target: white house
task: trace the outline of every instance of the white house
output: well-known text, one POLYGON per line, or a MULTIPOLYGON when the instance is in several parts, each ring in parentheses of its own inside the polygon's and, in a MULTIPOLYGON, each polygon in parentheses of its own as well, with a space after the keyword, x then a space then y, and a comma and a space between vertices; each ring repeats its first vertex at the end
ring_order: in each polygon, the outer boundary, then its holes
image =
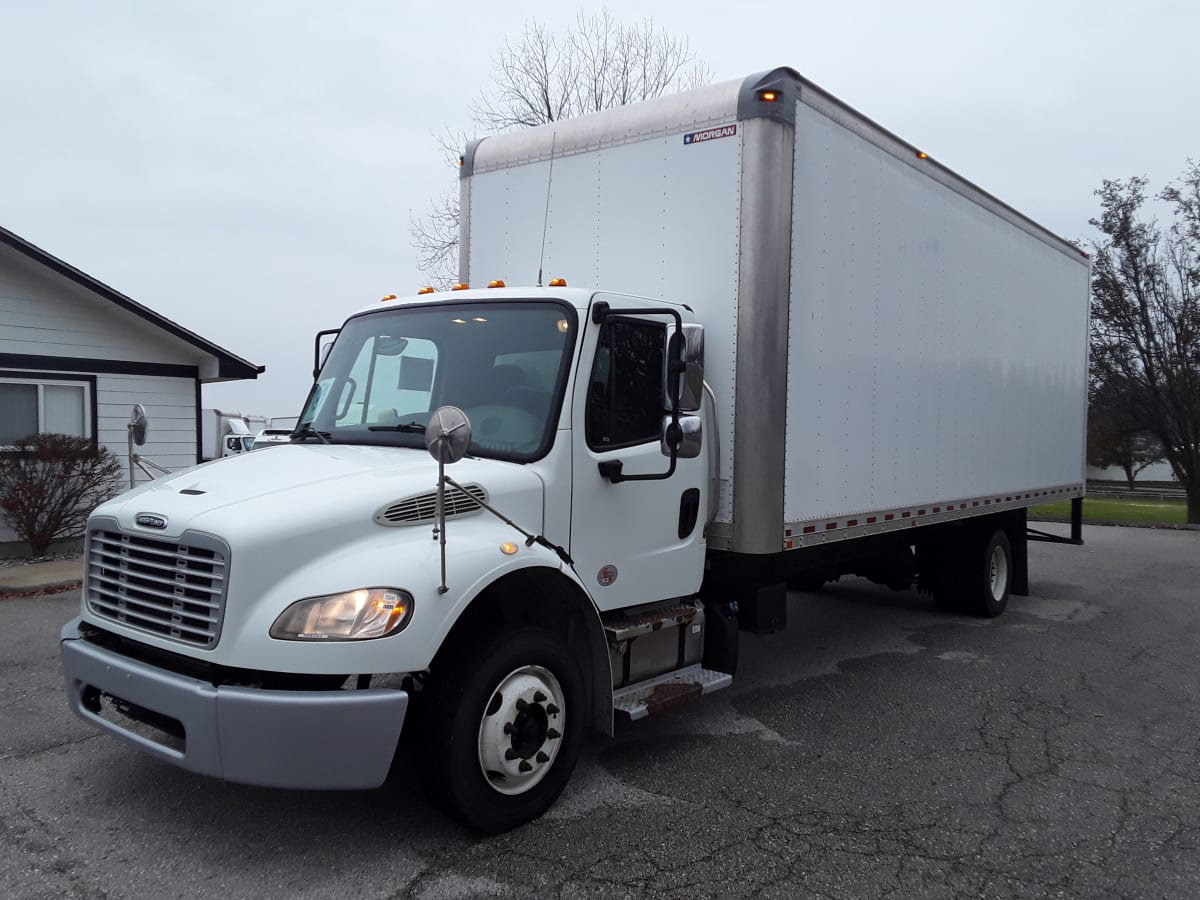
MULTIPOLYGON (((168 470, 182 468, 200 461, 201 384, 255 378, 264 370, 195 334, 8 231, 0 227, 0 454, 21 437, 43 431, 85 436, 115 453, 127 468, 127 424, 134 403, 144 406, 150 423, 147 443, 136 452, 168 470)), ((0 543, 16 540, 12 531, 0 519, 0 543)))

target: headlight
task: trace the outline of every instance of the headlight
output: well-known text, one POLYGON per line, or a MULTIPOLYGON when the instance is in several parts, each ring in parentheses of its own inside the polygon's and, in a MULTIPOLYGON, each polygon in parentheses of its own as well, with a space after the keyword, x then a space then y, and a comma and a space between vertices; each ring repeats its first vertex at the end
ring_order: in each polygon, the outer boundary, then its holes
POLYGON ((380 588, 376 587, 356 590, 339 594, 304 599, 291 605, 280 615, 270 629, 270 637, 286 640, 340 641, 373 639, 394 634, 406 626, 412 615, 413 599, 408 592, 392 588, 380 588))

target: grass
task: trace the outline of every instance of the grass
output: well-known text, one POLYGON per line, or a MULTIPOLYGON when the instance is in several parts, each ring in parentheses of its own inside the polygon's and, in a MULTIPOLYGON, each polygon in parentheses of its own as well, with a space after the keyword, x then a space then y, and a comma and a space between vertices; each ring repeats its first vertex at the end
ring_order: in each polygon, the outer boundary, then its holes
MULTIPOLYGON (((1093 523, 1139 524, 1181 525, 1186 522, 1187 501, 1129 498, 1097 497, 1085 497, 1083 505, 1083 521, 1093 523)), ((1029 508, 1029 519, 1070 520, 1070 501, 1062 501, 1029 508)))

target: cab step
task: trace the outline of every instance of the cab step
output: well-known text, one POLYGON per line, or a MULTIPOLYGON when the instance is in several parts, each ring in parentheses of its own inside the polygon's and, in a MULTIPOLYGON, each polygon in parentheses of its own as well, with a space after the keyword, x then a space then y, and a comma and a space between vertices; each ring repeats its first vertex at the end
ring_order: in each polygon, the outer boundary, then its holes
POLYGON ((614 713, 634 721, 671 710, 695 698, 729 686, 734 678, 730 674, 704 669, 700 664, 696 664, 614 690, 613 695, 614 713))

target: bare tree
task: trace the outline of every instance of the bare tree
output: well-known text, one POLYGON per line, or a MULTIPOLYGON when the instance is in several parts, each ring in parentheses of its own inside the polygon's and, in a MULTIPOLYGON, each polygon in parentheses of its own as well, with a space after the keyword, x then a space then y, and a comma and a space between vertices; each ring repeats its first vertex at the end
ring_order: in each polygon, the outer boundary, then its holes
POLYGON ((90 439, 61 434, 41 433, 14 441, 15 452, 0 460, 0 513, 20 539, 28 543, 33 556, 43 555, 53 541, 80 537, 84 532, 88 516, 97 505, 119 492, 122 486, 120 464, 107 448, 93 446, 90 439))
POLYGON ((1173 222, 1165 231, 1145 212, 1147 179, 1135 177, 1124 182, 1106 180, 1096 193, 1101 199, 1101 215, 1091 222, 1103 235, 1095 250, 1092 291, 1092 380, 1110 386, 1121 395, 1121 406, 1138 410, 1143 426, 1161 442, 1163 454, 1187 494, 1189 523, 1200 523, 1200 165, 1190 160, 1183 176, 1156 196, 1170 208, 1173 222))
MULTIPOLYGON (((469 134, 484 135, 535 126, 693 88, 712 80, 708 65, 696 62, 687 40, 670 36, 658 28, 650 18, 633 25, 621 24, 604 8, 590 16, 581 11, 563 35, 557 35, 533 19, 527 21, 517 41, 507 40, 494 62, 490 89, 483 91, 470 107, 471 129, 442 131, 435 139, 451 165, 456 166, 469 134)), ((456 279, 459 215, 457 190, 447 189, 423 218, 410 217, 410 232, 421 270, 442 286, 456 279)))

